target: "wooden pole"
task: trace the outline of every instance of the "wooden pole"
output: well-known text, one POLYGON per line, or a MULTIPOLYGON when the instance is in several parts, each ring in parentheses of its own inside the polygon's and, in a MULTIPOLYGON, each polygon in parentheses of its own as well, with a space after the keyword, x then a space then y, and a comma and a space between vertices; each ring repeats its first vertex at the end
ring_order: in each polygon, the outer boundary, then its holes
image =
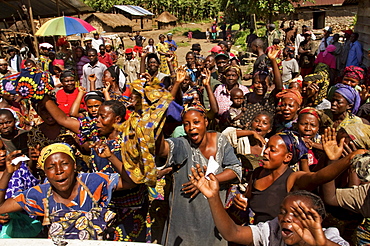
POLYGON ((36 53, 36 57, 40 57, 39 56, 38 41, 36 36, 35 35, 36 31, 34 22, 32 8, 31 4, 31 0, 28 0, 29 15, 32 31, 33 38, 34 40, 33 45, 34 43, 34 48, 36 53))
POLYGON ((57 14, 58 17, 60 17, 60 11, 59 0, 56 0, 57 14))

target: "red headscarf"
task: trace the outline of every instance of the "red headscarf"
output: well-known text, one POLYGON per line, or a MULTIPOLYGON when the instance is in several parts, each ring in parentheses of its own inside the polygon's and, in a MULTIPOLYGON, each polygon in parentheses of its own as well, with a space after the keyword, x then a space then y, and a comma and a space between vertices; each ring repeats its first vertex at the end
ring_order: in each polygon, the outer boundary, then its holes
POLYGON ((300 92, 298 90, 292 89, 285 89, 277 94, 276 97, 280 99, 287 98, 291 98, 295 100, 299 105, 301 105, 303 101, 303 99, 300 92))

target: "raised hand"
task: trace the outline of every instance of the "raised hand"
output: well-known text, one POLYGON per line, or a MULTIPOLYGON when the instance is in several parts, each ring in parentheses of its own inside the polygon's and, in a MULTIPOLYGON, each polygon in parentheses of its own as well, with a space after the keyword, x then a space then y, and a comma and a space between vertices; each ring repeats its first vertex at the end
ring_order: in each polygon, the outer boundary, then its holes
POLYGON ((246 211, 248 204, 248 202, 246 198, 241 194, 236 194, 236 195, 233 199, 233 203, 237 208, 241 210, 246 211))
POLYGON ((6 169, 9 174, 11 174, 18 170, 21 164, 21 162, 20 161, 17 165, 13 165, 12 162, 12 160, 19 156, 21 156, 21 150, 17 150, 12 152, 6 157, 6 169))
POLYGON ((279 53, 280 49, 281 48, 274 47, 270 49, 269 50, 267 55, 270 60, 275 60, 277 57, 279 53))
POLYGON ((363 102, 367 100, 370 96, 370 86, 361 85, 361 91, 360 93, 361 101, 363 101, 363 102))
POLYGON ((343 150, 344 142, 345 139, 343 137, 340 141, 338 145, 336 138, 336 132, 335 128, 331 128, 329 127, 327 128, 326 128, 322 137, 323 148, 326 154, 330 160, 336 160, 340 158, 342 154, 343 150))
POLYGON ((79 86, 78 88, 78 92, 81 93, 85 94, 87 91, 85 87, 79 86))
POLYGON ((41 152, 41 148, 39 144, 35 147, 29 147, 29 156, 30 160, 35 161, 37 161, 39 157, 41 152))
POLYGON ((308 85, 307 90, 307 97, 309 98, 314 97, 319 90, 320 90, 319 86, 315 83, 310 83, 312 84, 308 85))
POLYGON ((181 83, 185 80, 187 73, 183 67, 179 67, 176 72, 176 83, 181 83))
POLYGON ((111 83, 107 83, 106 85, 102 90, 103 93, 108 93, 109 95, 109 90, 111 86, 111 83))
POLYGON ((211 174, 208 176, 209 180, 205 178, 204 172, 200 166, 201 165, 197 164, 195 169, 193 166, 191 169, 192 175, 190 175, 190 180, 193 185, 197 187, 197 188, 204 196, 208 198, 212 198, 218 196, 219 194, 219 183, 215 175, 211 174))
POLYGON ((263 137, 256 132, 253 132, 253 136, 260 144, 260 146, 264 146, 266 144, 266 140, 263 138, 265 137, 263 137))
POLYGON ((202 80, 203 85, 206 86, 210 86, 211 71, 208 69, 204 69, 205 78, 202 80))
POLYGON ((96 82, 97 78, 95 74, 90 74, 88 77, 89 82, 96 82))
POLYGON ((309 208, 302 202, 298 203, 294 201, 292 207, 294 216, 301 222, 302 227, 292 221, 292 226, 294 230, 301 239, 308 245, 322 246, 326 245, 328 239, 326 238, 322 228, 321 223, 322 219, 315 209, 309 208))

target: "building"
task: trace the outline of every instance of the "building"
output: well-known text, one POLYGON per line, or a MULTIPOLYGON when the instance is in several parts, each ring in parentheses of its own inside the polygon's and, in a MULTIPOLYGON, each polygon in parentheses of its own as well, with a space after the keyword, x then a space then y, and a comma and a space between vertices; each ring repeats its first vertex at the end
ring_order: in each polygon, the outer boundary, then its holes
POLYGON ((359 0, 317 0, 313 2, 308 1, 294 4, 295 8, 295 13, 292 14, 291 19, 298 21, 300 26, 304 24, 311 27, 313 29, 322 29, 326 26, 330 26, 333 28, 333 32, 338 32, 341 30, 348 29, 354 23, 355 17, 357 13, 359 0))
POLYGON ((176 22, 178 19, 177 17, 173 15, 166 11, 163 12, 163 13, 158 16, 156 20, 158 24, 158 29, 167 29, 172 28, 176 26, 176 22))
POLYGON ((364 55, 363 62, 368 68, 370 65, 370 60, 367 54, 368 54, 368 50, 370 49, 370 1, 368 0, 359 0, 358 10, 357 15, 357 22, 355 28, 355 32, 359 33, 359 41, 362 45, 364 50, 364 55))
POLYGON ((107 32, 130 32, 134 31, 132 29, 133 25, 132 21, 121 14, 96 13, 95 13, 88 15, 83 19, 95 28, 100 33, 104 31, 107 32))
POLYGON ((138 6, 128 5, 114 5, 113 8, 113 13, 121 14, 123 15, 132 21, 133 26, 132 27, 132 31, 152 30, 153 28, 153 18, 154 14, 147 10, 143 8, 138 6))

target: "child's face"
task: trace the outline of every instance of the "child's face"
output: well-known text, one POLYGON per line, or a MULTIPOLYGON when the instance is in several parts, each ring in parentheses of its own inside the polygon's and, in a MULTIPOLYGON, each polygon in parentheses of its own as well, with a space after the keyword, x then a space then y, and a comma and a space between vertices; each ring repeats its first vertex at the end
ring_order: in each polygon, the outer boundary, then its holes
POLYGON ((148 42, 149 45, 154 45, 154 40, 152 39, 151 38, 148 42))
POLYGON ((203 60, 199 60, 196 62, 196 66, 197 70, 202 71, 204 68, 205 64, 203 60))
POLYGON ((299 116, 298 123, 298 131, 301 137, 310 139, 314 138, 317 133, 319 129, 319 122, 317 118, 314 115, 305 113, 299 116))
POLYGON ((271 121, 270 117, 264 114, 259 114, 261 115, 257 115, 252 121, 251 124, 251 128, 252 130, 257 132, 260 135, 264 137, 265 135, 271 131, 271 121))
POLYGON ((239 108, 244 102, 244 96, 242 92, 238 91, 236 92, 231 95, 231 100, 233 103, 233 107, 239 108))

